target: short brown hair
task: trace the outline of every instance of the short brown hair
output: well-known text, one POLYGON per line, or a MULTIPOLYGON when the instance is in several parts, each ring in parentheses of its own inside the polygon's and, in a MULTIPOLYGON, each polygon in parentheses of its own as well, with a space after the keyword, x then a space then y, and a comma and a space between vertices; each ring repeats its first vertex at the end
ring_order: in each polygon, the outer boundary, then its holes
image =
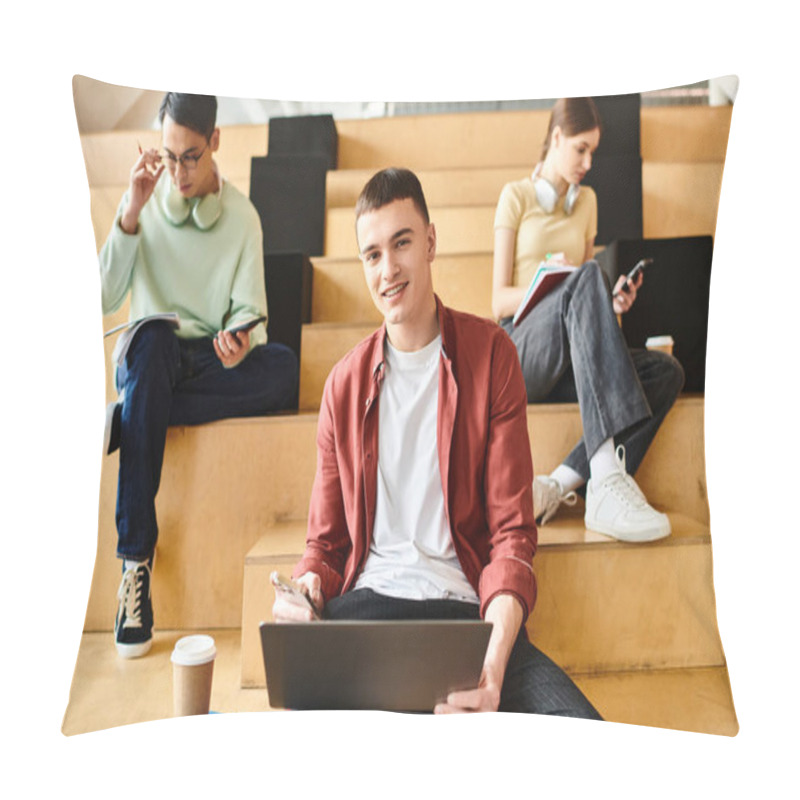
POLYGON ((558 126, 565 136, 571 137, 595 129, 602 131, 602 125, 600 116, 595 104, 590 97, 578 97, 576 98, 563 98, 556 101, 551 113, 547 134, 541 153, 541 160, 544 161, 550 146, 554 128, 558 126))
POLYGON ((374 175, 363 188, 358 198, 355 209, 356 221, 364 214, 377 210, 397 200, 410 198, 428 225, 430 222, 428 209, 420 182, 416 175, 408 169, 392 167, 382 170, 374 175))

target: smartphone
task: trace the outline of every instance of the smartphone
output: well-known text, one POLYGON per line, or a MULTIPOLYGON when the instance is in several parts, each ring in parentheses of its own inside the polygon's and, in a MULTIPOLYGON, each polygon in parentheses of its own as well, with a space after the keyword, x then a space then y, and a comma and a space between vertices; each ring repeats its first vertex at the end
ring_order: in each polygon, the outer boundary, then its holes
POLYGON ((315 618, 320 618, 318 610, 307 593, 296 584, 285 577, 276 571, 273 571, 270 576, 270 581, 277 591, 284 593, 286 599, 293 603, 311 611, 315 618))
POLYGON ((652 258, 645 258, 637 262, 627 275, 625 281, 621 287, 621 291, 630 292, 629 282, 634 281, 641 271, 647 266, 654 262, 652 258))
POLYGON ((260 323, 266 321, 267 317, 265 316, 260 316, 240 324, 232 328, 226 329, 229 333, 234 334, 234 335, 241 332, 246 332, 250 330, 260 323))

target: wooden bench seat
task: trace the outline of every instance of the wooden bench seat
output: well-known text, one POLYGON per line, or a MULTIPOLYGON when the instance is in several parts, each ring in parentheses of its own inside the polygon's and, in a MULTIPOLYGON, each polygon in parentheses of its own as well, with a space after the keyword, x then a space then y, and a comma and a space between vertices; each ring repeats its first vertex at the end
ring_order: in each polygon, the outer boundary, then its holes
MULTIPOLYGON (((585 529, 579 509, 540 528, 539 548, 534 561, 538 584, 538 600, 526 626, 532 641, 569 672, 598 673, 626 670, 724 666, 725 661, 717 629, 711 562, 711 544, 708 526, 680 514, 669 514, 674 533, 667 539, 645 545, 624 544, 585 529)), ((270 620, 274 594, 268 578, 274 569, 288 576, 304 551, 305 521, 280 524, 265 532, 246 555, 242 619, 242 687, 265 686, 258 623, 270 620)))
MULTIPOLYGON (((300 413, 257 418, 227 420, 200 426, 169 428, 160 490, 156 504, 160 530, 153 581, 154 605, 158 628, 239 627, 241 623, 243 566, 245 555, 266 530, 279 521, 305 520, 316 466, 316 413, 300 413)), ((660 509, 686 516, 708 526, 703 437, 703 399, 698 397, 680 398, 665 420, 637 474, 637 480, 652 503, 660 509)), ((97 555, 85 625, 86 630, 109 630, 113 624, 121 563, 115 558, 116 540, 115 512, 118 454, 102 459, 97 555)), ((535 472, 547 473, 559 463, 581 435, 580 415, 575 404, 528 406, 528 422, 535 472)))

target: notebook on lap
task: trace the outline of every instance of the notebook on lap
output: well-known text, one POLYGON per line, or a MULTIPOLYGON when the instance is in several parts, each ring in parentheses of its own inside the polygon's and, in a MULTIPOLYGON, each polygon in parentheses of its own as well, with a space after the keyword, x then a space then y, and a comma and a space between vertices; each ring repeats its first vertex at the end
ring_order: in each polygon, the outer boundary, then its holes
POLYGON ((261 623, 260 631, 270 705, 274 708, 306 709, 430 711, 452 691, 475 688, 478 684, 492 624, 476 620, 376 621, 336 621, 305 623, 261 623))

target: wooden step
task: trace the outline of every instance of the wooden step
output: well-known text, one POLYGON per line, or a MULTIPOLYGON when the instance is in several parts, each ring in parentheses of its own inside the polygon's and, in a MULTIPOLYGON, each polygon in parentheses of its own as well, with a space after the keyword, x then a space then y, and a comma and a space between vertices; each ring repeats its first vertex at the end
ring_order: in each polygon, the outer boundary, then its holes
MULTIPOLYGON (((649 499, 668 508, 683 511, 698 520, 708 520, 703 439, 703 399, 697 395, 681 396, 664 421, 636 475, 649 499), (663 475, 670 475, 670 481, 663 480, 663 475)), ((309 413, 318 410, 326 378, 332 366, 349 350, 375 329, 375 325, 352 326, 331 323, 304 326, 300 375, 300 407, 309 413)), ((528 406, 528 425, 536 474, 549 473, 565 458, 583 434, 578 404, 538 404, 528 406)))
POLYGON ((695 106, 691 107, 667 106, 662 107, 652 106, 642 108, 641 116, 640 150, 644 162, 725 162, 733 106, 721 106, 695 106))
MULTIPOLYGON (((160 490, 156 501, 159 535, 153 577, 153 600, 156 628, 240 627, 241 621, 243 565, 245 555, 264 530, 280 519, 306 518, 316 459, 316 415, 288 415, 228 420, 192 427, 173 427, 168 430, 160 490)), ((113 626, 121 563, 115 556, 117 540, 115 518, 118 454, 103 458, 101 475, 98 548, 85 625, 85 630, 107 630, 113 626)))
POLYGON ((317 411, 319 407, 325 382, 331 369, 341 358, 361 341, 376 330, 379 324, 366 322, 358 324, 340 323, 314 323, 302 326, 301 337, 301 355, 299 369, 299 408, 306 411, 317 411))
POLYGON ((643 233, 644 238, 662 238, 707 235, 714 236, 723 174, 722 162, 696 163, 677 163, 645 162, 642 167, 643 233))
MULTIPOLYGON (((503 184, 528 174, 537 159, 549 112, 541 110, 445 114, 339 121, 339 170, 328 174, 328 208, 350 208, 349 226, 352 230, 352 207, 362 186, 375 170, 388 166, 408 166, 420 174, 430 206, 471 205, 495 205, 503 184)), ((641 150, 643 161, 644 227, 646 237, 713 234, 722 168, 725 157, 732 108, 691 106, 666 108, 644 107, 641 113, 641 150)), ((160 147, 160 131, 144 130, 82 134, 81 141, 91 197, 91 209, 97 248, 104 242, 140 147, 160 147)), ((221 146, 216 158, 223 175, 245 194, 249 194, 251 158, 267 155, 268 125, 240 125, 222 127, 221 146)), ((342 254, 337 250, 325 250, 328 255, 342 254)))
MULTIPOLYGON (((723 171, 723 163, 644 163, 642 169, 643 233, 646 238, 663 238, 679 236, 714 235, 723 171)), ((449 192, 437 192, 441 200, 451 197, 449 205, 438 205, 428 202, 430 218, 437 230, 437 254, 444 255, 493 251, 494 219, 500 191, 491 196, 487 194, 480 203, 461 205, 457 200, 460 185, 454 182, 449 192)), ((326 213, 325 256, 339 258, 357 257, 353 207, 328 207, 326 213)), ((447 180, 444 173, 438 180, 447 180)))
MULTIPOLYGON (((494 213, 504 183, 526 176, 529 171, 524 165, 512 168, 460 170, 433 170, 420 173, 432 221, 437 225, 439 254, 492 252, 494 213)), ((642 168, 643 198, 643 233, 646 238, 663 238, 675 236, 714 235, 723 169, 722 162, 645 163, 642 168)), ((354 230, 354 204, 359 192, 374 171, 328 172, 325 252, 327 256, 354 258, 357 253, 354 230)), ((101 248, 113 223, 117 208, 128 184, 90 185, 90 207, 97 251, 101 248)), ((249 176, 228 178, 244 195, 249 196, 249 176)))
MULTIPOLYGON (((673 531, 668 539, 644 545, 625 544, 585 529, 581 513, 572 512, 540 528, 539 547, 534 563, 539 587, 537 603, 527 625, 530 638, 567 671, 593 673, 635 669, 724 666, 724 657, 717 627, 709 527, 680 514, 669 514, 673 531)), ((268 579, 274 569, 288 576, 304 551, 305 523, 293 522, 277 526, 263 535, 246 556, 244 600, 242 615, 242 687, 264 686, 258 624, 270 620, 274 594, 268 579)))
MULTIPOLYGON (((362 262, 356 258, 333 259, 322 257, 313 258, 312 319, 314 323, 369 323, 376 328, 384 320, 373 303, 365 281, 362 262)), ((484 317, 491 318, 492 252, 438 257, 431 266, 434 290, 446 305, 484 317)))
MULTIPOLYGON (((157 631, 151 653, 140 659, 125 662, 117 657, 112 633, 85 633, 81 639, 62 731, 67 736, 104 730, 118 726, 172 718, 172 668, 169 658, 175 642, 190 630, 157 631)), ((723 667, 664 670, 642 670, 588 675, 575 673, 570 675, 607 721, 651 726, 691 732, 732 736, 739 730, 727 670, 723 667)), ((211 697, 211 710, 219 713, 272 711, 265 688, 242 688, 240 680, 240 630, 207 630, 214 637, 217 649, 211 697)))
MULTIPOLYGON (((714 234, 724 163, 720 161, 696 162, 644 161, 642 167, 643 201, 643 229, 645 238, 714 234)), ((513 167, 423 170, 418 173, 431 214, 437 209, 467 206, 496 206, 501 192, 506 183, 528 177, 531 172, 531 165, 524 163, 513 167)), ((354 207, 361 190, 375 170, 337 170, 328 173, 326 207, 330 210, 343 208, 349 215, 351 231, 354 218, 354 207)), ((338 215, 329 224, 340 224, 338 215)))
MULTIPOLYGON (((449 169, 500 169, 535 164, 545 136, 549 113, 546 109, 513 111, 437 114, 354 120, 337 120, 340 170, 363 170, 366 174, 388 166, 405 165, 418 171, 449 169)), ((645 162, 724 162, 732 111, 730 106, 684 106, 658 107, 646 106, 641 109, 641 153, 645 162)), ((138 146, 160 148, 160 131, 146 130, 81 134, 80 138, 90 186, 127 185, 130 171, 138 153, 138 146)), ((268 125, 222 126, 220 149, 216 157, 223 174, 231 180, 249 180, 251 157, 267 155, 268 146, 268 125)))
MULTIPOLYGON (((527 161, 517 165, 498 167, 477 167, 457 169, 427 169, 418 171, 417 175, 423 187, 427 205, 431 207, 480 205, 496 203, 503 186, 509 182, 521 179, 531 174, 532 167, 527 161)), ((339 169, 327 173, 326 192, 326 208, 347 208, 353 213, 358 196, 365 184, 376 173, 375 169, 339 169)))
MULTIPOLYGON (((389 166, 407 166, 415 170, 534 164, 538 159, 549 119, 550 110, 518 110, 443 114, 337 121, 340 169, 378 169, 389 166)), ((663 108, 645 107, 641 108, 641 150, 646 159, 656 161, 724 161, 731 118, 731 106, 673 106, 663 108)))
POLYGON ((269 579, 271 572, 276 571, 289 578, 295 565, 300 559, 304 550, 307 525, 306 519, 279 524, 264 532, 244 558, 243 603, 241 613, 241 684, 242 688, 265 687, 266 683, 261 648, 259 625, 262 621, 273 621, 272 606, 274 599, 274 592, 269 579))
POLYGON ((574 681, 607 721, 735 737, 739 729, 727 668, 721 667, 692 669, 647 670, 589 675, 572 674, 574 681))
MULTIPOLYGON (((316 413, 299 413, 260 418, 226 420, 202 426, 169 428, 160 490, 156 504, 160 530, 153 581, 154 603, 157 628, 240 627, 242 604, 242 565, 249 549, 276 520, 305 520, 316 466, 316 413)), ((665 420, 635 478, 654 506, 708 523, 703 426, 703 399, 689 396, 680 398, 665 420)), ((115 513, 118 454, 102 458, 97 554, 85 625, 85 630, 107 630, 112 628, 121 566, 115 556, 116 538, 115 513)), ((580 415, 575 404, 528 406, 528 422, 535 472, 548 473, 563 459, 581 435, 580 415)))
MULTIPOLYGON (((327 376, 334 365, 359 342, 374 331, 380 325, 376 322, 356 325, 341 323, 313 323, 302 327, 299 402, 300 408, 309 412, 318 410, 327 376)), ((567 404, 555 408, 569 409, 568 413, 574 415, 571 427, 563 427, 563 419, 558 422, 565 436, 556 448, 547 447, 539 455, 534 451, 535 467, 538 472, 549 472, 564 458, 580 436, 581 428, 576 406, 567 404)), ((694 400, 701 403, 695 410, 695 420, 690 426, 689 440, 700 435, 700 441, 687 441, 676 450, 681 460, 675 465, 680 473, 684 461, 701 464, 700 474, 703 474, 702 460, 702 401, 694 400)), ((706 502, 704 483, 692 480, 676 480, 675 498, 694 507, 699 503, 704 506, 706 502)), ((532 438, 550 437, 552 430, 544 428, 539 431, 530 430, 532 438)))
POLYGON ((566 669, 577 672, 605 672, 632 669, 720 666, 725 662, 717 624, 713 580, 711 540, 708 527, 683 515, 670 513, 672 536, 658 542, 637 545, 620 543, 585 531, 582 518, 565 515, 541 529, 540 546, 534 561, 540 593, 527 627, 532 640, 566 669))

